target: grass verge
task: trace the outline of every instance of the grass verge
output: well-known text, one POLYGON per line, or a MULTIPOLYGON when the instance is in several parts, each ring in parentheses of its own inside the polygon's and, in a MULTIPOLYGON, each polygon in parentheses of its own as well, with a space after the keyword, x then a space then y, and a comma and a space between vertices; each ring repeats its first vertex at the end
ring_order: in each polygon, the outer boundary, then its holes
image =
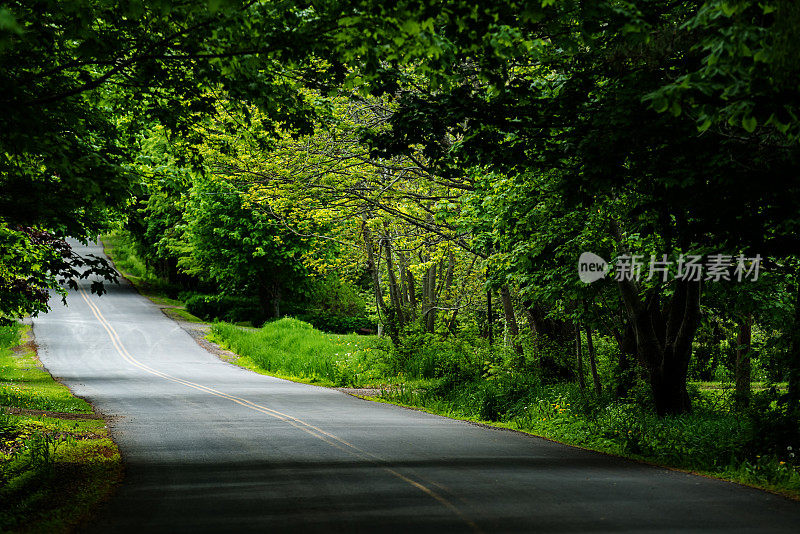
POLYGON ((265 324, 261 329, 245 328, 227 323, 216 323, 212 325, 208 339, 239 355, 236 363, 251 370, 305 383, 338 387, 387 387, 401 382, 403 377, 387 376, 380 364, 387 358, 381 342, 377 336, 330 334, 314 329, 311 325, 293 318, 284 318, 265 324))
POLYGON ((110 438, 104 421, 93 413, 92 407, 84 401, 73 396, 66 387, 56 381, 41 367, 28 332, 29 326, 18 325, 0 326, 0 532, 66 532, 88 517, 94 507, 109 496, 123 473, 118 449, 110 438))

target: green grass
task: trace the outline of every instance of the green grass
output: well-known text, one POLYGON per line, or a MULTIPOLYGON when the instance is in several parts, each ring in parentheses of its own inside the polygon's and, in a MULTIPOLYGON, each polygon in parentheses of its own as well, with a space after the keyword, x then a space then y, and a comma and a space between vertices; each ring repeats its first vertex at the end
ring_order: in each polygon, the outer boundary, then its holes
MULTIPOLYGON (((207 324, 207 322, 200 318, 190 313, 184 308, 163 308, 162 311, 168 316, 172 318, 177 320, 182 321, 193 323, 198 323, 207 324)), ((157 303, 154 299, 150 299, 157 303)))
POLYGON ((109 495, 121 477, 121 462, 117 447, 109 437, 104 420, 80 417, 92 413, 91 406, 70 394, 67 388, 52 379, 48 373, 41 369, 32 343, 19 344, 26 336, 27 326, 0 327, 0 382, 2 389, 0 400, 0 532, 67 532, 88 515, 97 504, 109 495), (27 410, 20 413, 9 413, 9 408, 27 410), (46 410, 46 414, 38 415, 32 410, 46 410))
POLYGON ((15 352, 7 346, 0 351, 0 406, 21 408, 25 409, 75 413, 92 413, 92 407, 84 401, 73 396, 65 386, 53 380, 49 373, 40 368, 33 348, 29 345, 15 352))
POLYGON ((308 383, 329 386, 348 387, 368 387, 398 383, 398 377, 391 377, 382 372, 379 363, 383 352, 376 336, 326 334, 313 328, 310 324, 291 318, 285 318, 266 324, 261 329, 249 329, 225 323, 214 323, 209 338, 240 356, 238 364, 253 370, 308 383))
MULTIPOLYGON (((702 390, 732 390, 735 388, 735 384, 731 382, 713 381, 696 381, 692 383, 702 390)), ((751 391, 761 391, 773 386, 777 387, 781 391, 788 391, 788 382, 779 382, 775 384, 772 384, 764 382, 755 381, 751 383, 751 391)))

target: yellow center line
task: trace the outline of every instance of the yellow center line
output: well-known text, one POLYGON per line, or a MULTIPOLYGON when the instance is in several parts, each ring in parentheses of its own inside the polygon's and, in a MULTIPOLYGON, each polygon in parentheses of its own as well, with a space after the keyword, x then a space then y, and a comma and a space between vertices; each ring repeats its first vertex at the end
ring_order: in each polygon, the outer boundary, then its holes
POLYGON ((383 464, 385 460, 354 445, 330 433, 304 421, 292 416, 253 402, 249 400, 222 392, 210 387, 170 375, 152 368, 133 357, 127 350, 113 326, 107 321, 97 306, 91 302, 83 287, 78 290, 94 315, 108 334, 114 346, 123 359, 132 365, 146 372, 167 380, 222 398, 227 399, 237 404, 280 420, 334 447, 360 459, 369 461, 400 480, 418 489, 438 502, 458 516, 476 532, 482 532, 480 528, 471 520, 456 506, 437 492, 422 484, 383 464))

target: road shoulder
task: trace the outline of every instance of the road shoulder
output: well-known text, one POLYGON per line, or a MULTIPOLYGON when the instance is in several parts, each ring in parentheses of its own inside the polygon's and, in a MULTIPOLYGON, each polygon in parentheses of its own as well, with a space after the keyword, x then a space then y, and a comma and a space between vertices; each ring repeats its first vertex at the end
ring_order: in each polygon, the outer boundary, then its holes
POLYGON ((110 498, 123 476, 123 467, 119 451, 110 434, 107 420, 88 403, 72 394, 68 388, 52 377, 39 361, 36 344, 30 326, 24 324, 19 342, 0 347, 0 532, 68 532, 92 517, 99 505, 110 498))

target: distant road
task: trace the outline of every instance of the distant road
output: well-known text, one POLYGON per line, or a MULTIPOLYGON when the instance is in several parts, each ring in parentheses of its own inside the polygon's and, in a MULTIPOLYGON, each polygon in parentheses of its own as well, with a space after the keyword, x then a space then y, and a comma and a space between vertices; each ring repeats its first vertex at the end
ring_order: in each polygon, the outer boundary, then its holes
MULTIPOLYGON (((88 283, 69 295, 69 308, 53 301, 53 311, 33 321, 42 360, 49 370, 112 419, 112 430, 127 466, 126 478, 116 495, 87 530, 95 532, 286 532, 401 533, 444 532, 800 532, 800 503, 742 486, 630 462, 507 431, 489 429, 394 406, 364 401, 333 390, 263 376, 223 362, 199 346, 186 332, 127 284, 113 288, 103 297, 88 294, 88 283)), ((103 254, 97 246, 77 248, 80 253, 103 254)))

